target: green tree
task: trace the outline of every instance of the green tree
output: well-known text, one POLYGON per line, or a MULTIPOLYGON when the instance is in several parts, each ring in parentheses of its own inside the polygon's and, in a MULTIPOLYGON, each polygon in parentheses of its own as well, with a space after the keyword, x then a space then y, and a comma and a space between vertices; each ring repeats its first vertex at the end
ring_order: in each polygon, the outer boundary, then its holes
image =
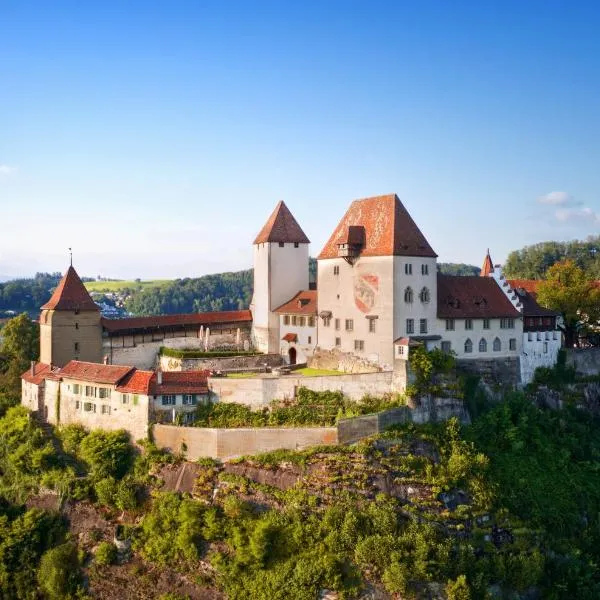
POLYGON ((459 575, 455 581, 449 580, 446 586, 446 592, 448 600, 471 600, 471 592, 465 575, 459 575))
POLYGON ((571 260, 564 260, 549 268, 545 280, 538 286, 537 299, 540 304, 561 313, 564 322, 561 327, 564 332, 567 348, 579 343, 578 331, 589 324, 596 323, 600 317, 600 289, 596 287, 591 279, 587 277, 584 271, 571 260))
POLYGON ((42 557, 38 573, 38 584, 49 600, 69 600, 76 597, 81 577, 77 546, 71 541, 47 551, 42 557))

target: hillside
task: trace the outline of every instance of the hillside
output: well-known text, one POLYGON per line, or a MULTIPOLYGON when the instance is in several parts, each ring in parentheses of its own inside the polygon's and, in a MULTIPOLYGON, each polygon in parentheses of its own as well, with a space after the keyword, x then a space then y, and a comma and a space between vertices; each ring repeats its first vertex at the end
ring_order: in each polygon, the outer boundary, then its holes
POLYGON ((220 463, 205 459, 193 464, 160 452, 147 442, 139 455, 122 433, 86 432, 79 427, 39 428, 19 406, 0 419, 0 514, 0 596, 8 598, 40 598, 40 587, 50 599, 78 593, 86 585, 89 598, 109 599, 160 598, 298 599, 315 600, 325 589, 337 592, 331 598, 447 598, 451 600, 488 597, 599 598, 600 576, 595 566, 600 558, 600 424, 596 418, 572 407, 556 412, 539 408, 524 394, 508 393, 500 404, 488 404, 472 380, 465 389, 474 417, 472 426, 461 427, 454 419, 443 425, 402 426, 349 447, 319 447, 300 452, 280 451, 220 463), (116 528, 132 549, 119 553, 112 544, 116 528))

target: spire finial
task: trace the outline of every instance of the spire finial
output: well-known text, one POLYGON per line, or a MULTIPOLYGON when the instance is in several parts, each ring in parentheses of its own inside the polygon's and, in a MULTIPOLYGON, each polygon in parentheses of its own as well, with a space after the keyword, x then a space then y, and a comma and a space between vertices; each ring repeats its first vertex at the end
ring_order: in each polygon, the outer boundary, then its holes
POLYGON ((67 249, 69 250, 70 260, 70 265, 72 268, 73 262, 73 257, 72 248, 70 247, 67 249))

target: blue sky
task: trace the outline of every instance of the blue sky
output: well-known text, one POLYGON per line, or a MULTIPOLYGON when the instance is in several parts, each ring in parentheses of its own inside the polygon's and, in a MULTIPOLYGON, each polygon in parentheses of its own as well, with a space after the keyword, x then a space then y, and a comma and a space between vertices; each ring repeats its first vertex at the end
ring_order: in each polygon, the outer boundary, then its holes
POLYGON ((312 241, 311 254, 316 255, 353 198, 397 192, 443 261, 480 263, 488 246, 495 261, 503 261, 510 250, 543 240, 584 238, 600 231, 600 4, 591 2, 520 1, 450 2, 333 2, 204 2, 88 2, 0 0, 0 275, 65 270, 68 246, 74 247, 75 265, 82 274, 121 277, 181 277, 250 267, 252 240, 279 199, 284 199, 312 241))

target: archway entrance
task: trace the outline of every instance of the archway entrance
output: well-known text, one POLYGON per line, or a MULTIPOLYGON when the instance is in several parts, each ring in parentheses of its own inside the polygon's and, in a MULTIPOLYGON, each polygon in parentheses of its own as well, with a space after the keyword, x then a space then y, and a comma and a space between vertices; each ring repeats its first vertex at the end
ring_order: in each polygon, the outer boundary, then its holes
POLYGON ((289 364, 291 365, 295 365, 296 363, 297 352, 295 348, 294 347, 290 347, 288 352, 289 358, 289 364))

